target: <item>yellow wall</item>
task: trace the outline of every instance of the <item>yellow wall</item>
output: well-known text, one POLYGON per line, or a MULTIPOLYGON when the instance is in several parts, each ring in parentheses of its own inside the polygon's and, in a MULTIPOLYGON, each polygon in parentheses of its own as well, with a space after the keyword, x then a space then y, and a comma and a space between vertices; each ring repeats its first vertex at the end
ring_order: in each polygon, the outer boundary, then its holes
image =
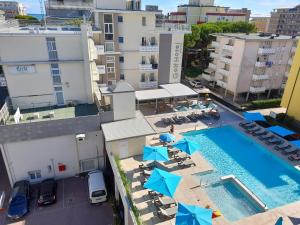
POLYGON ((297 120, 300 121, 300 74, 297 73, 300 73, 300 41, 299 41, 293 61, 293 62, 286 85, 284 92, 283 98, 282 99, 281 106, 286 108, 288 107, 288 112, 287 113, 288 115, 293 117, 297 120), (295 89, 294 87, 295 81, 296 82, 295 89), (289 108, 288 106, 289 102, 290 100, 290 103, 289 108))

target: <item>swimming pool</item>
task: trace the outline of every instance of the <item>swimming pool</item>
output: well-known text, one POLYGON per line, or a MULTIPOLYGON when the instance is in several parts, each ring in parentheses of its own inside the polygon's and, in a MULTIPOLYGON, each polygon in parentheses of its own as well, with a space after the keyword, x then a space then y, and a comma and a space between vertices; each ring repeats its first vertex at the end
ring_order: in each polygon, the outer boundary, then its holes
MULTIPOLYGON (((206 175, 199 175, 198 179, 206 179, 205 182, 210 183, 220 180, 221 177, 232 174, 236 177, 264 203, 270 208, 274 208, 296 201, 300 200, 300 172, 275 155, 267 149, 245 134, 231 126, 222 126, 224 127, 213 128, 204 130, 187 132, 183 134, 186 138, 197 142, 202 146, 200 150, 202 156, 211 163, 214 168, 214 172, 206 175)), ((222 203, 222 195, 219 195, 219 199, 222 203)), ((211 199, 215 202, 218 199, 211 199)), ((225 207, 231 207, 229 205, 225 207)))

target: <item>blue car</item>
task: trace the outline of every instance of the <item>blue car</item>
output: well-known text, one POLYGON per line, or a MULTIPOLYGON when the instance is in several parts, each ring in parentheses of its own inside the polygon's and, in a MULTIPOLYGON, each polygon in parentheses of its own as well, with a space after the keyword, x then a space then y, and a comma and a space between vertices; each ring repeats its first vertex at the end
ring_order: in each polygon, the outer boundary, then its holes
POLYGON ((17 220, 25 216, 29 211, 30 191, 30 184, 29 182, 24 180, 25 181, 19 181, 14 184, 12 194, 9 203, 9 205, 7 213, 7 217, 11 220, 17 220))

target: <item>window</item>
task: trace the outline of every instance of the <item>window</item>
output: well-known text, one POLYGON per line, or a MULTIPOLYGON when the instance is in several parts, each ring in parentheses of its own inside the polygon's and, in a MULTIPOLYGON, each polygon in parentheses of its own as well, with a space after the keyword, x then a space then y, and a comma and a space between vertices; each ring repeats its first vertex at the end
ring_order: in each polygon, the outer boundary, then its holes
POLYGON ((124 37, 119 37, 118 40, 119 38, 119 43, 124 43, 124 37))
POLYGON ((125 80, 125 75, 124 74, 120 74, 120 80, 125 80))
POLYGON ((114 50, 114 43, 112 42, 105 42, 105 51, 109 52, 113 52, 114 50))
POLYGON ((119 58, 119 62, 122 63, 124 63, 124 56, 120 56, 119 58))
POLYGON ((123 16, 118 16, 118 22, 121 22, 119 23, 123 22, 123 16))
POLYGON ((106 64, 107 68, 107 73, 114 73, 115 71, 115 63, 113 62, 108 63, 106 64))
POLYGON ((115 57, 113 56, 107 56, 106 58, 106 62, 115 62, 115 57))
POLYGON ((149 81, 150 80, 151 81, 155 81, 155 74, 154 73, 150 73, 149 81))
POLYGON ((146 26, 146 17, 142 17, 142 26, 146 26))
POLYGON ((59 65, 57 64, 50 64, 50 68, 53 82, 54 85, 61 84, 61 78, 60 74, 59 65))
POLYGON ((47 37, 46 39, 48 51, 49 60, 58 60, 58 58, 55 39, 54 37, 47 37))
POLYGON ((41 170, 37 170, 35 171, 29 171, 28 173, 30 180, 40 179, 41 177, 41 170))
POLYGON ((146 76, 144 72, 142 75, 141 73, 141 82, 145 82, 146 80, 146 76))
POLYGON ((62 87, 54 87, 54 89, 57 93, 57 91, 62 91, 62 87))
POLYGON ((112 23, 112 14, 104 14, 104 23, 112 23))
POLYGON ((104 26, 105 40, 112 40, 114 39, 113 32, 114 34, 113 29, 113 19, 111 14, 104 14, 104 26))
POLYGON ((146 64, 146 56, 142 56, 142 60, 141 64, 146 64))

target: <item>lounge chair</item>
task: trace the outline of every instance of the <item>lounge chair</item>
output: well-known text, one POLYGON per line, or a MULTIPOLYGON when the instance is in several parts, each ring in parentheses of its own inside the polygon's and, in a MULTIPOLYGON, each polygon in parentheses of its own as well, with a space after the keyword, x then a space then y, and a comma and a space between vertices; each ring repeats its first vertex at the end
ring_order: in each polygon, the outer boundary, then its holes
POLYGON ((171 123, 169 119, 170 118, 162 118, 161 121, 167 126, 169 126, 171 123))
POLYGON ((163 218, 169 219, 174 218, 177 213, 177 209, 178 211, 177 207, 172 207, 165 209, 164 209, 161 207, 160 206, 158 210, 157 214, 158 212, 158 217, 163 218))
POLYGON ((158 196, 156 200, 154 202, 156 206, 162 206, 169 207, 173 205, 177 205, 176 201, 173 199, 169 197, 165 196, 158 196))
POLYGON ((194 166, 196 166, 196 164, 190 159, 189 159, 182 161, 178 162, 178 166, 182 168, 194 166))
POLYGON ((254 122, 245 121, 244 122, 240 122, 239 125, 243 127, 244 126, 252 124, 254 122))
POLYGON ((195 122, 199 121, 198 120, 195 114, 190 114, 192 115, 188 115, 187 118, 191 120, 189 121, 195 122))
POLYGON ((264 142, 268 144, 270 145, 273 144, 280 144, 284 143, 284 141, 279 139, 280 138, 273 137, 275 138, 268 139, 264 142))
POLYGON ((147 163, 141 163, 139 166, 140 169, 145 170, 152 170, 154 167, 155 166, 154 163, 150 163, 146 164, 147 163))
POLYGON ((247 124, 243 126, 242 127, 246 129, 252 128, 256 126, 256 123, 252 122, 252 123, 247 124))
POLYGON ((284 149, 281 153, 285 155, 288 155, 294 153, 296 153, 300 150, 296 148, 290 148, 288 149, 284 149))
POLYGON ((274 149, 278 151, 288 149, 292 147, 291 145, 285 142, 286 143, 283 143, 279 145, 274 146, 274 149))
POLYGON ((253 136, 259 136, 269 133, 263 129, 261 129, 261 130, 253 132, 252 133, 253 136))
POLYGON ((263 130, 259 127, 252 127, 254 128, 246 129, 247 134, 248 133, 257 132, 261 130, 263 130))
POLYGON ((174 120, 175 124, 181 125, 184 121, 178 117, 176 116, 174 116, 173 118, 172 116, 172 120, 174 120))
POLYGON ((187 159, 191 159, 191 157, 187 154, 182 152, 178 152, 180 153, 174 155, 174 159, 177 161, 182 161, 187 159))
POLYGON ((150 190, 149 192, 148 190, 148 194, 150 198, 154 199, 155 198, 162 197, 163 195, 155 191, 150 190))
POLYGON ((152 171, 148 170, 143 170, 142 173, 144 176, 148 176, 149 177, 151 175, 152 171))
POLYGON ((262 140, 267 140, 272 138, 276 136, 272 135, 274 134, 268 133, 267 134, 259 136, 259 139, 262 140))
POLYGON ((293 154, 288 157, 289 160, 294 161, 299 161, 300 159, 300 155, 297 153, 293 154))

